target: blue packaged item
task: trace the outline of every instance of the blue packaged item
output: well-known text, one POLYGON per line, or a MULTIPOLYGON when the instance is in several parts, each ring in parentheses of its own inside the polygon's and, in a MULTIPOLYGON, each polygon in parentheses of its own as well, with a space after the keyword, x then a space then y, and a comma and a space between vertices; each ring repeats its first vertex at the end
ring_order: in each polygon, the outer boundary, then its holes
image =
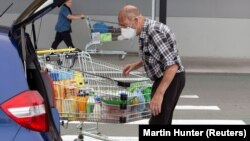
POLYGON ((146 108, 145 103, 145 99, 143 94, 141 90, 142 89, 136 89, 134 92, 134 96, 135 94, 138 100, 138 104, 139 104, 137 108, 138 111, 143 112, 145 109, 146 108))
POLYGON ((60 73, 51 71, 50 73, 49 71, 49 74, 53 81, 58 81, 59 79, 59 74, 60 73))
POLYGON ((57 81, 64 80, 73 79, 74 77, 74 72, 75 71, 71 70, 67 72, 65 72, 61 71, 63 72, 53 71, 49 72, 49 74, 53 81, 57 81))
POLYGON ((69 71, 68 71, 64 74, 66 74, 66 79, 73 79, 74 72, 71 70, 69 71))
POLYGON ((107 33, 108 33, 110 26, 108 26, 105 24, 101 22, 96 22, 93 26, 93 32, 107 33))

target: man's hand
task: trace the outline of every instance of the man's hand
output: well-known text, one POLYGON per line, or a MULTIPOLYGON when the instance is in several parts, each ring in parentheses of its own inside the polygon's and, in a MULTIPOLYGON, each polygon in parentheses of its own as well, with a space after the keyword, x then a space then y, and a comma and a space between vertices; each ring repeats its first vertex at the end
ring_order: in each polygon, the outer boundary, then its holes
POLYGON ((130 72, 139 68, 143 66, 143 63, 141 59, 140 61, 130 64, 125 65, 125 67, 123 69, 123 76, 125 76, 125 77, 129 75, 130 72))
MULTIPOLYGON (((162 79, 156 90, 154 95, 151 101, 150 105, 151 113, 155 116, 159 114, 160 112, 161 114, 161 107, 164 95, 167 89, 171 83, 178 69, 178 67, 175 63, 174 65, 168 67, 164 72, 163 78, 162 79)), ((166 106, 165 108, 167 108, 166 106)))
POLYGON ((125 65, 125 67, 123 69, 123 76, 127 77, 129 74, 134 68, 132 67, 134 67, 133 64, 129 64, 125 65))
POLYGON ((154 115, 152 116, 156 116, 161 113, 161 104, 162 106, 163 96, 165 95, 155 93, 150 103, 150 107, 151 113, 154 115))

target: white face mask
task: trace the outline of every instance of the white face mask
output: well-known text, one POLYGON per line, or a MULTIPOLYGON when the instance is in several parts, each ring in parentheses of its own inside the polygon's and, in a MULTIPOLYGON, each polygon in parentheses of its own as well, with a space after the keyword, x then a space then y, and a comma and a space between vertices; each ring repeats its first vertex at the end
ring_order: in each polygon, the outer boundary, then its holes
POLYGON ((136 29, 129 27, 125 28, 121 28, 121 35, 122 37, 119 38, 128 39, 132 39, 136 37, 136 29))

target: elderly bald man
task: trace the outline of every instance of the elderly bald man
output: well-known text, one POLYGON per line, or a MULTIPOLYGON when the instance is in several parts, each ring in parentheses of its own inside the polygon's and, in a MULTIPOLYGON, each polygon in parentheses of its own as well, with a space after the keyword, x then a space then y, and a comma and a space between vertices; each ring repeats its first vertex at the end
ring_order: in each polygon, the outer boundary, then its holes
POLYGON ((176 44, 176 38, 174 34, 167 25, 161 23, 147 18, 141 15, 140 10, 135 6, 131 5, 127 5, 122 7, 118 15, 118 21, 121 28, 122 33, 120 38, 127 39, 131 39, 139 35, 139 53, 142 60, 126 65, 123 70, 123 75, 126 76, 132 71, 137 69, 143 66, 146 72, 148 77, 154 82, 152 88, 150 108, 152 115, 149 121, 150 125, 158 124, 171 125, 172 123, 173 113, 176 105, 180 96, 185 85, 185 70, 178 52, 176 44))

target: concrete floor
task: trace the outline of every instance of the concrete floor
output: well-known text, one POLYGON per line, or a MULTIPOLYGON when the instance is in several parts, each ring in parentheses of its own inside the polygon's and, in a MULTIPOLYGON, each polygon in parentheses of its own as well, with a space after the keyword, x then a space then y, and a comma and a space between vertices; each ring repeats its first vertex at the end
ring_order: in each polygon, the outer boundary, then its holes
MULTIPOLYGON (((184 58, 182 63, 185 65, 187 73, 186 76, 186 85, 183 91, 182 95, 196 95, 199 97, 194 99, 180 98, 178 105, 209 106, 215 106, 219 108, 219 110, 176 110, 174 114, 174 120, 223 120, 231 121, 238 120, 244 122, 244 124, 250 124, 250 115, 249 110, 250 104, 249 100, 250 100, 249 90, 250 84, 250 75, 248 70, 250 65, 250 63, 245 60, 239 61, 241 60, 225 60, 227 61, 213 59, 209 60, 204 59, 184 58), (207 65, 203 62, 207 61, 207 65)), ((138 124, 100 124, 99 127, 100 131, 106 135, 111 136, 138 136, 138 124)), ((120 56, 94 55, 91 57, 115 64, 122 66, 128 63, 131 63, 140 58, 135 54, 132 55, 127 55, 124 60, 120 60, 120 56)), ((62 135, 76 135, 77 131, 75 127, 76 124, 69 124, 69 129, 62 129, 62 135)), ((91 126, 95 126, 95 123, 88 123, 83 127, 87 128, 91 126)))
MULTIPOLYGON (((176 106, 184 105, 201 106, 216 106, 221 110, 175 110, 173 122, 173 125, 177 124, 186 125, 204 125, 208 124, 213 125, 230 125, 241 124, 243 123, 249 125, 250 123, 250 115, 249 111, 250 103, 249 104, 250 97, 249 93, 250 79, 250 74, 199 74, 187 73, 187 82, 182 94, 183 95, 196 95, 200 98, 193 99, 181 98, 176 106), (183 121, 179 123, 178 121, 183 121)), ((131 124, 133 123, 125 124, 115 124, 101 123, 99 126, 99 131, 110 138, 115 137, 121 137, 125 139, 119 139, 119 141, 138 141, 138 133, 139 123, 131 124)), ((77 137, 78 131, 76 128, 77 124, 69 124, 69 127, 66 129, 62 128, 62 137, 67 141, 69 141, 64 138, 70 137, 69 140, 75 139, 77 137)), ((88 129, 91 127, 96 127, 96 123, 84 123, 84 129, 88 129)), ((93 141, 100 141, 89 137, 85 136, 86 140, 93 141)), ((147 124, 146 122, 142 122, 143 124, 147 124)))
MULTIPOLYGON (((195 73, 250 73, 250 61, 249 59, 239 58, 232 59, 224 58, 204 58, 198 57, 200 58, 188 57, 182 57, 182 62, 186 70, 186 72, 195 73)), ((92 55, 92 57, 97 59, 104 60, 108 62, 122 66, 128 63, 131 63, 137 60, 141 60, 137 53, 128 53, 124 59, 123 58, 122 60, 120 55, 92 55)))

